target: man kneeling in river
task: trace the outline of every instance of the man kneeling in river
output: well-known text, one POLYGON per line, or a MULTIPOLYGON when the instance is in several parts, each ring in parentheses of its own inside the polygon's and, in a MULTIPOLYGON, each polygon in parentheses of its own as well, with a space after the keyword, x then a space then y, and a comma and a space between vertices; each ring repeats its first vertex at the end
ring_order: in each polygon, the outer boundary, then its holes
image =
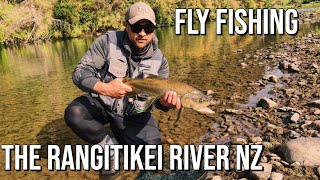
MULTIPOLYGON (((90 93, 77 98, 69 104, 65 111, 65 120, 68 126, 82 139, 91 144, 100 144, 101 146, 115 144, 131 145, 146 144, 161 144, 160 132, 158 126, 151 115, 152 104, 147 104, 146 97, 142 95, 139 95, 131 101, 124 94, 133 91, 131 87, 122 82, 123 77, 139 78, 146 74, 155 74, 167 78, 169 74, 169 70, 168 63, 166 59, 158 48, 158 41, 154 33, 156 25, 154 12, 149 5, 140 2, 132 5, 127 11, 125 17, 125 30, 109 32, 97 38, 86 53, 77 66, 73 74, 73 81, 81 90, 90 93), (116 139, 110 137, 107 133, 104 127, 105 123, 110 123, 111 129, 116 139)), ((170 108, 180 108, 181 104, 180 100, 176 93, 172 91, 168 91, 159 99, 154 102, 155 107, 166 111, 170 108)), ((114 177, 119 173, 113 170, 106 172, 106 177, 114 177)))

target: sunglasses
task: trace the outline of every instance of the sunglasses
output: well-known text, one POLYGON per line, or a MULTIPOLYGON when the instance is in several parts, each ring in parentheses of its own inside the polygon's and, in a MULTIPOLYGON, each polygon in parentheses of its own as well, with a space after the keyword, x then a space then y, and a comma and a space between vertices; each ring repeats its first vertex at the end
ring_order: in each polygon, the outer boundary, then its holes
POLYGON ((150 33, 154 32, 155 28, 155 26, 154 25, 150 23, 143 25, 136 23, 132 25, 128 22, 128 23, 130 26, 132 32, 136 33, 140 33, 143 28, 146 34, 150 34, 150 33))

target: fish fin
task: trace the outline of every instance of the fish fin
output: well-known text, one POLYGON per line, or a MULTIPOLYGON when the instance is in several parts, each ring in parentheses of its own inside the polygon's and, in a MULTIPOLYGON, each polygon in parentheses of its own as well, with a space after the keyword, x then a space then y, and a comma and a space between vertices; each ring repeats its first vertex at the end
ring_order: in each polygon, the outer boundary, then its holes
POLYGON ((181 118, 183 113, 184 107, 181 107, 178 112, 178 115, 176 121, 175 120, 174 125, 176 125, 176 124, 181 118))

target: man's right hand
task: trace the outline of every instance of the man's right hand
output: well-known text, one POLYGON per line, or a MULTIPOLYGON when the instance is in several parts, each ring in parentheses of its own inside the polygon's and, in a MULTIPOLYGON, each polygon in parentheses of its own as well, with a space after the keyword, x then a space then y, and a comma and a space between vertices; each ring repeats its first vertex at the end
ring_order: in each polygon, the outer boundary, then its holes
POLYGON ((109 96, 115 98, 120 99, 125 96, 126 93, 131 92, 132 92, 132 88, 124 83, 123 82, 123 78, 116 78, 108 83, 98 82, 95 84, 93 88, 94 92, 95 92, 101 95, 109 96))

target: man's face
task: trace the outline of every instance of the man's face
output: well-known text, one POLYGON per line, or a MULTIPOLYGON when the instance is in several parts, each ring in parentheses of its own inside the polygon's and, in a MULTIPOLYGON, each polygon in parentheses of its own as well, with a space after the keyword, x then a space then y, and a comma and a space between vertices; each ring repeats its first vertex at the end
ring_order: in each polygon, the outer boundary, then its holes
POLYGON ((144 19, 137 22, 133 25, 130 25, 127 21, 125 27, 128 34, 129 39, 133 44, 136 47, 140 50, 142 50, 152 39, 154 31, 150 32, 147 32, 153 29, 151 28, 155 26, 149 21, 144 19), (142 29, 139 31, 141 32, 132 32, 137 30, 142 29), (143 27, 145 28, 141 29, 141 25, 143 27))

